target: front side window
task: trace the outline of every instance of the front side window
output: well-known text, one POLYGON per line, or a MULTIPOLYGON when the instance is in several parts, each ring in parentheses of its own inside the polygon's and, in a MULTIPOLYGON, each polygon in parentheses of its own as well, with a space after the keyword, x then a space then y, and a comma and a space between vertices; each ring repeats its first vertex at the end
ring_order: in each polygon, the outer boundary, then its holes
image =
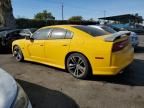
POLYGON ((52 29, 41 29, 39 30, 35 32, 34 31, 33 37, 34 39, 39 40, 44 40, 48 39, 49 34, 51 30, 52 29))

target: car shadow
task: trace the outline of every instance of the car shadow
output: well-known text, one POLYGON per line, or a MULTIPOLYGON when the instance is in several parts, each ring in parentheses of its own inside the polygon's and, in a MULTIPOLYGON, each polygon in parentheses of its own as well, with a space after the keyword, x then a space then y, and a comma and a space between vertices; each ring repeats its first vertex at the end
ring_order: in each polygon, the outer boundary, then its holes
POLYGON ((64 94, 61 92, 55 90, 51 90, 47 88, 41 86, 28 82, 17 79, 17 82, 22 86, 29 98, 32 104, 33 108, 79 108, 78 104, 70 97, 65 94, 64 94))
POLYGON ((125 69, 123 73, 121 74, 119 74, 115 76, 93 76, 87 80, 96 81, 101 81, 105 83, 109 83, 120 84, 124 85, 137 86, 144 86, 144 60, 141 60, 135 59, 133 63, 128 67, 130 68, 125 69))
MULTIPOLYGON (((106 83, 122 84, 123 85, 138 86, 144 86, 144 60, 135 59, 131 65, 126 69, 125 69, 123 73, 117 75, 111 76, 94 76, 92 75, 85 80, 96 81, 100 81, 106 83)), ((27 63, 35 64, 38 65, 45 66, 49 68, 51 68, 59 71, 60 72, 68 72, 65 70, 61 69, 45 65, 38 63, 33 62, 29 62, 25 61, 27 63)))
POLYGON ((144 53, 144 47, 140 46, 139 46, 135 48, 135 53, 144 53))

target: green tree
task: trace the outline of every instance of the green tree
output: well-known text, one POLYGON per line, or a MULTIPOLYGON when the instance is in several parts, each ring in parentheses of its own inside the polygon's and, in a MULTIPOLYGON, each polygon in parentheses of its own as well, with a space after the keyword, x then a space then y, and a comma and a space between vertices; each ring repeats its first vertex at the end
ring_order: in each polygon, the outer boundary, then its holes
POLYGON ((89 21, 96 21, 92 18, 90 18, 89 21))
POLYGON ((47 12, 47 10, 45 10, 42 12, 37 13, 34 17, 34 19, 39 20, 55 20, 55 18, 52 14, 51 12, 47 12))
POLYGON ((73 16, 71 17, 67 20, 74 21, 82 21, 83 19, 83 17, 81 16, 73 16))

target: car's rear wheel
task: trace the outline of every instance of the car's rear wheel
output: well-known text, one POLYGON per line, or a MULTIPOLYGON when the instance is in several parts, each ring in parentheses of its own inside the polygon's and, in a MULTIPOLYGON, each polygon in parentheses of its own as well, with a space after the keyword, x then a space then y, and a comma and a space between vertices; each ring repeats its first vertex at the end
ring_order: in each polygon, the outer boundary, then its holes
POLYGON ((13 50, 13 55, 16 59, 19 63, 20 62, 24 60, 24 57, 22 52, 20 48, 21 47, 15 46, 13 50))
POLYGON ((66 67, 69 72, 75 77, 79 79, 85 79, 89 74, 91 69, 90 68, 89 62, 88 61, 86 57, 81 54, 77 53, 74 53, 72 54, 67 58, 66 67))

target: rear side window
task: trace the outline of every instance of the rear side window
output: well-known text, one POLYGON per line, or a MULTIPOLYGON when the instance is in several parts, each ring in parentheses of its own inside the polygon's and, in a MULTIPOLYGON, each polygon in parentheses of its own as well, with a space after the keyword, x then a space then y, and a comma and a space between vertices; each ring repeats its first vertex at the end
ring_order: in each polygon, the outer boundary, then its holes
POLYGON ((58 28, 57 29, 53 29, 51 35, 50 39, 64 39, 66 34, 66 30, 58 28))
POLYGON ((50 39, 71 39, 73 34, 69 31, 65 29, 59 28, 54 28, 51 33, 50 39))
POLYGON ((87 26, 71 26, 73 27, 87 33, 95 37, 98 36, 107 35, 108 33, 102 30, 95 28, 87 26))

